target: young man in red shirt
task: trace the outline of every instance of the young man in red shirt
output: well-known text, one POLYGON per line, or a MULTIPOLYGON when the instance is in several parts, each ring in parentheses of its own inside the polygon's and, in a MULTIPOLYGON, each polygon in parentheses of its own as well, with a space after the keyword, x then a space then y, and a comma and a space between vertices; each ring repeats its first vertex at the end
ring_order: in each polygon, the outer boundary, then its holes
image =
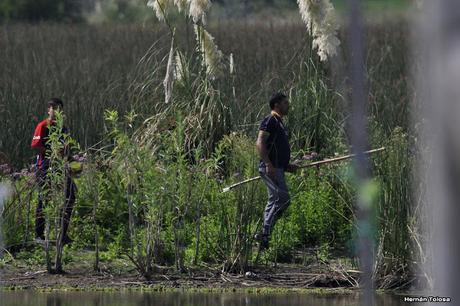
MULTIPOLYGON (((48 118, 42 121, 36 126, 31 145, 31 147, 38 150, 36 166, 36 177, 39 190, 38 202, 36 208, 35 229, 36 241, 40 243, 44 242, 45 220, 43 212, 43 205, 48 199, 48 188, 49 182, 47 178, 47 172, 49 168, 49 160, 47 156, 50 149, 48 142, 47 144, 49 133, 49 127, 55 124, 56 110, 63 110, 63 103, 61 99, 57 98, 53 98, 48 101, 48 118)), ((66 173, 64 190, 65 194, 65 201, 62 213, 64 218, 63 227, 62 244, 68 244, 72 242, 67 233, 73 207, 75 202, 76 186, 68 173, 66 173)), ((70 152, 64 152, 63 158, 69 158, 70 152)), ((63 128, 63 133, 67 133, 67 129, 63 128)))

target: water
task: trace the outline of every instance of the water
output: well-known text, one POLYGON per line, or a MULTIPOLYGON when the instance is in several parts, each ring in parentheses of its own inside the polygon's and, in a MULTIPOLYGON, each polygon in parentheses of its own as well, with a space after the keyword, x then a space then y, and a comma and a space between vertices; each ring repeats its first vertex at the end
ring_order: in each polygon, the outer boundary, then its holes
MULTIPOLYGON (((30 290, 14 291, 9 292, 5 291, 0 293, 1 306, 39 306, 43 305, 50 306, 78 306, 82 305, 89 306, 129 306, 134 305, 145 306, 149 305, 170 306, 237 306, 241 305, 250 306, 273 306, 277 305, 308 306, 348 306, 359 305, 359 295, 355 293, 351 294, 328 294, 324 295, 312 294, 287 293, 279 294, 223 293, 165 293, 143 292, 58 292, 42 293, 30 290)), ((403 296, 391 295, 376 295, 376 305, 394 306, 407 305, 403 300, 403 296)))

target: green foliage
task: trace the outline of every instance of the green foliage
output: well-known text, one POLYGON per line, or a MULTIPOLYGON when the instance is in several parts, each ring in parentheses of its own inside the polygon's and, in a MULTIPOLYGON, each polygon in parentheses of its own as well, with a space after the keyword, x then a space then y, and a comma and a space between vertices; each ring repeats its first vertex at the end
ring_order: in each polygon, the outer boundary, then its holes
MULTIPOLYGON (((0 4, 0 21, 24 20, 31 21, 44 21, 48 20, 57 21, 82 21, 86 20, 90 22, 137 22, 145 20, 152 17, 146 5, 146 1, 138 0, 105 0, 99 1, 99 5, 95 6, 94 2, 89 0, 3 0, 0 4)), ((233 18, 251 15, 273 15, 284 16, 297 10, 296 0, 257 0, 247 1, 239 0, 237 1, 219 0, 213 2, 213 7, 212 11, 213 15, 220 17, 229 17, 233 18)), ((366 10, 370 12, 374 12, 391 9, 394 11, 407 9, 409 5, 409 1, 397 0, 366 0, 363 4, 366 10)), ((335 7, 344 12, 346 8, 346 1, 340 0, 333 0, 335 7)))
MULTIPOLYGON (((2 212, 2 236, 4 245, 8 247, 12 251, 18 250, 22 247, 24 247, 29 239, 33 238, 34 233, 33 226, 34 209, 36 204, 37 196, 35 191, 34 178, 30 176, 26 176, 12 182, 13 194, 5 203, 2 212)), ((6 181, 8 179, 4 178, 2 182, 6 181)))
MULTIPOLYGON (((220 189, 226 185, 215 186, 216 190, 212 191, 215 195, 214 203, 210 202, 210 208, 207 212, 208 219, 216 219, 217 221, 210 222, 206 229, 206 241, 212 244, 205 249, 213 251, 219 255, 218 262, 224 261, 224 267, 229 270, 244 271, 252 255, 252 238, 261 222, 265 192, 261 185, 244 185, 233 193, 220 194, 220 189)), ((245 136, 234 133, 223 138, 218 144, 212 158, 214 166, 215 174, 219 180, 226 184, 230 184, 245 177, 251 177, 256 175, 255 171, 257 158, 255 152, 254 141, 245 136)), ((211 253, 203 257, 212 257, 211 253)))
POLYGON ((0 22, 15 20, 38 21, 52 20, 55 21, 62 21, 66 19, 74 20, 81 20, 81 7, 73 1, 69 0, 3 0, 0 4, 0 22))
POLYGON ((53 123, 48 125, 49 132, 46 144, 47 148, 45 157, 49 162, 49 167, 46 171, 44 180, 44 184, 41 189, 43 200, 43 213, 46 219, 45 234, 45 249, 47 268, 48 272, 55 272, 60 273, 64 270, 62 268, 63 258, 63 250, 64 246, 62 240, 64 237, 64 222, 66 206, 71 204, 67 204, 66 193, 67 183, 70 176, 69 162, 72 155, 72 152, 79 149, 78 145, 65 129, 64 124, 64 116, 61 110, 54 109, 55 118, 53 123), (56 244, 54 268, 51 268, 50 248, 48 241, 55 240, 56 244))
POLYGON ((342 105, 344 102, 337 92, 333 90, 329 80, 326 75, 325 67, 321 65, 318 58, 310 53, 306 60, 304 61, 298 74, 298 78, 292 89, 290 96, 290 114, 288 118, 289 129, 291 134, 292 142, 295 149, 300 150, 310 148, 316 152, 330 155, 338 151, 343 151, 347 148, 344 145, 344 123, 345 119, 342 113, 342 105))
POLYGON ((99 2, 99 6, 93 11, 88 13, 86 18, 89 23, 104 23, 125 22, 129 22, 144 21, 149 18, 152 18, 148 8, 146 6, 146 1, 140 0, 103 0, 99 2))
POLYGON ((385 153, 376 159, 376 171, 379 177, 381 188, 378 201, 377 213, 380 221, 378 225, 378 243, 377 254, 378 272, 383 273, 383 271, 409 265, 412 257, 412 244, 414 243, 410 234, 410 230, 413 230, 415 225, 414 214, 414 206, 410 203, 414 203, 412 188, 415 180, 413 167, 414 163, 414 154, 410 148, 413 147, 414 140, 406 133, 400 127, 396 127, 385 142, 387 149, 385 153))
POLYGON ((28 265, 33 266, 38 266, 43 264, 44 260, 44 255, 43 251, 41 247, 33 247, 33 248, 19 252, 17 253, 13 259, 24 260, 28 265))
POLYGON ((350 188, 346 182, 337 182, 333 170, 321 169, 322 173, 312 169, 299 183, 302 186, 296 190, 292 205, 289 209, 297 212, 291 216, 300 227, 299 230, 300 241, 303 245, 314 246, 318 246, 328 242, 343 242, 349 240, 350 230, 353 221, 353 216, 347 209, 348 201, 337 196, 337 188, 350 188))

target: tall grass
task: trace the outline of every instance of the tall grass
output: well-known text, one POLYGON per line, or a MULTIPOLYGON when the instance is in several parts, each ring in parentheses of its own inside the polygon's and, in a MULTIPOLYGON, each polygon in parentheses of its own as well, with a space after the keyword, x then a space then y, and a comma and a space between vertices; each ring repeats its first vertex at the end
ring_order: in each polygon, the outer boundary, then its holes
MULTIPOLYGON (((107 108, 117 109, 121 112, 136 108, 141 115, 153 112, 162 104, 161 82, 164 77, 164 64, 168 49, 168 38, 166 28, 154 26, 122 25, 101 26, 41 24, 37 25, 7 25, 1 27, 0 74, 0 105, 2 109, 2 128, 5 132, 0 141, 0 150, 8 156, 9 161, 18 167, 33 161, 32 153, 29 149, 30 136, 37 121, 46 116, 46 100, 54 96, 61 96, 65 102, 66 122, 84 148, 98 142, 103 132, 102 113, 107 108)), ((237 108, 243 110, 235 123, 236 128, 244 122, 256 123, 260 108, 273 88, 281 88, 285 79, 291 77, 287 63, 303 46, 302 28, 298 25, 288 25, 276 30, 273 26, 260 24, 255 26, 247 24, 227 25, 216 25, 216 40, 227 55, 233 52, 235 57, 237 76, 235 80, 237 108)), ((186 33, 177 33, 178 41, 185 45, 192 37, 181 39, 186 33)), ((229 84, 227 90, 232 91, 229 84)))
MULTIPOLYGON (((44 24, 35 26, 27 25, 2 25, 1 34, 2 45, 0 58, 1 76, 0 104, 2 108, 2 128, 4 132, 1 139, 1 149, 17 167, 32 160, 29 148, 30 136, 37 122, 46 116, 46 102, 50 97, 59 96, 65 101, 66 123, 83 146, 94 144, 100 137, 103 130, 102 114, 105 108, 116 108, 122 111, 130 110, 136 102, 130 96, 131 88, 136 89, 136 80, 134 76, 142 76, 144 71, 154 72, 155 67, 143 67, 141 72, 137 64, 153 42, 161 39, 161 32, 154 32, 134 26, 114 27, 66 26, 44 24)), ((161 50, 154 49, 150 52, 157 55, 161 50)), ((155 95, 152 89, 150 95, 155 95)))
MULTIPOLYGON (((0 106, 2 110, 2 129, 5 133, 0 140, 0 150, 7 155, 10 162, 19 167, 33 160, 29 146, 30 136, 37 121, 46 115, 45 103, 50 97, 60 96, 64 99, 68 125, 84 148, 98 142, 103 131, 102 115, 105 108, 117 109, 121 112, 136 108, 140 114, 155 112, 162 100, 161 82, 164 77, 164 64, 168 49, 167 30, 159 26, 120 25, 102 26, 40 24, 42 25, 3 25, 0 32, 2 47, 0 51, 0 106)), ((303 25, 294 23, 280 24, 274 23, 248 22, 232 23, 223 21, 210 26, 219 46, 227 56, 232 53, 235 59, 236 73, 233 85, 236 89, 235 98, 224 102, 239 110, 237 116, 231 120, 234 129, 252 131, 264 111, 267 98, 275 89, 288 89, 296 84, 295 90, 306 90, 307 84, 294 83, 297 78, 304 56, 308 56, 308 41, 303 25)), ((387 134, 396 126, 407 128, 408 106, 411 96, 408 86, 404 22, 393 26, 373 26, 368 29, 368 51, 367 58, 371 113, 384 127, 387 134)), ((187 37, 186 29, 178 29, 177 40, 185 50, 193 48, 193 37, 187 37)), ((232 83, 219 84, 219 91, 228 93, 225 97, 231 97, 232 83)), ((311 83, 315 76, 306 74, 302 80, 311 83)), ((183 95, 185 104, 191 99, 183 95)), ((309 70, 318 69, 310 65, 309 70)))

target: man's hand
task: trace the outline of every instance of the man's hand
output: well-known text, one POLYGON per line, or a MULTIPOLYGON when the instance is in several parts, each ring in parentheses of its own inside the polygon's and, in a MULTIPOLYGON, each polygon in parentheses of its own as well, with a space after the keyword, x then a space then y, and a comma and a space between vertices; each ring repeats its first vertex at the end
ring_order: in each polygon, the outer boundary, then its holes
POLYGON ((314 152, 309 153, 311 154, 306 154, 301 158, 304 160, 313 160, 317 158, 318 157, 318 153, 314 152))
POLYGON ((299 166, 295 164, 289 164, 287 167, 286 171, 292 173, 296 173, 299 168, 299 166))
POLYGON ((270 163, 266 163, 266 173, 267 175, 272 181, 276 183, 276 171, 274 166, 270 163))

